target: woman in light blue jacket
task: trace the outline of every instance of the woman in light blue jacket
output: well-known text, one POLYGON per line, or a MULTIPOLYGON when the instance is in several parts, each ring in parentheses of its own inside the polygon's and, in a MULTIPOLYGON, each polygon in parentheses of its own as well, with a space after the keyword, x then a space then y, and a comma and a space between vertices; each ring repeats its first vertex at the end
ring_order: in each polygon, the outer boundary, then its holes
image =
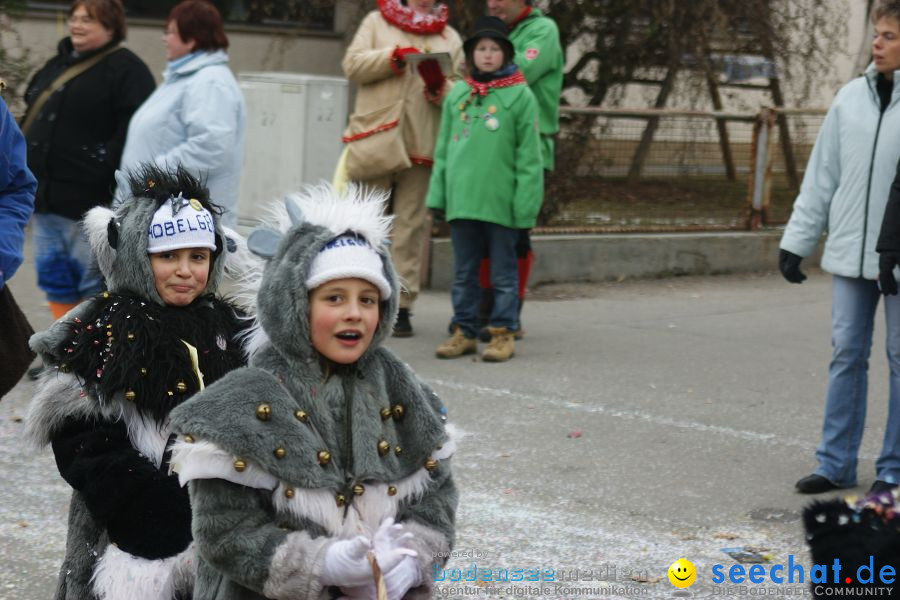
POLYGON ((120 169, 127 170, 145 162, 152 162, 163 168, 173 168, 179 163, 207 184, 212 201, 227 210, 221 219, 224 225, 234 227, 236 223, 236 208, 242 162, 245 119, 245 106, 242 94, 229 67, 225 49, 229 46, 221 16, 216 8, 205 0, 186 0, 174 7, 168 16, 164 40, 168 62, 164 75, 164 81, 136 112, 130 123, 120 169))
MULTIPOLYGON (((832 360, 830 364, 822 439, 816 453, 818 465, 814 473, 798 481, 795 488, 802 493, 819 493, 857 485, 857 456, 865 424, 868 364, 876 309, 880 296, 878 286, 878 256, 875 249, 890 188, 900 156, 900 91, 894 81, 900 74, 900 0, 880 0, 871 13, 874 32, 872 47, 873 62, 862 76, 848 83, 838 92, 823 123, 809 161, 798 198, 780 244, 779 266, 787 281, 800 284, 806 277, 799 269, 801 259, 811 254, 824 232, 828 230, 821 267, 832 275, 832 360)), ((886 491, 900 483, 900 297, 890 295, 885 301, 888 358, 890 367, 889 413, 882 450, 876 464, 876 478, 871 491, 886 491)))

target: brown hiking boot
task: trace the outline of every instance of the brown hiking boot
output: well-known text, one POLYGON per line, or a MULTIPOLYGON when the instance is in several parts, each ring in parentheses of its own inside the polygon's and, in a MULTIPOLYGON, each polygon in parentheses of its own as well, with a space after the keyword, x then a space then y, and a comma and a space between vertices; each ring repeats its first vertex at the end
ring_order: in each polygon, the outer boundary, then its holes
POLYGON ((514 356, 514 333, 503 327, 492 327, 488 326, 487 329, 491 336, 490 342, 488 348, 482 353, 482 360, 488 362, 503 362, 514 356))
POLYGON ((444 342, 437 348, 435 353, 438 358, 456 358, 463 355, 477 352, 477 342, 475 338, 466 338, 459 326, 455 326, 451 337, 444 342))

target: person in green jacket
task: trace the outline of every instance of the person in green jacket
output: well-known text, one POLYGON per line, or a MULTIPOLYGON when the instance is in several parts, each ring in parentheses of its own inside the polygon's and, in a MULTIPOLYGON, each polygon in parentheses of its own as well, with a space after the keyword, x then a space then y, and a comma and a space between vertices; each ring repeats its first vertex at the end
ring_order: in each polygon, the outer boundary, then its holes
POLYGON ((543 196, 543 165, 540 143, 537 102, 520 70, 513 61, 513 46, 507 37, 505 23, 496 17, 487 16, 479 19, 472 34, 463 45, 470 75, 453 87, 444 101, 433 170, 426 202, 427 207, 449 222, 454 253, 454 277, 451 293, 453 312, 450 338, 438 347, 436 354, 439 358, 452 358, 477 352, 478 312, 481 294, 479 287, 479 269, 482 258, 489 255, 491 262, 490 283, 494 290, 494 301, 488 323, 490 342, 482 356, 482 360, 498 362, 508 360, 514 354, 514 335, 518 328, 518 278, 516 246, 520 231, 534 226, 543 196))
POLYGON ((503 20, 509 31, 509 39, 515 50, 514 61, 521 71, 537 102, 539 114, 539 125, 544 169, 551 172, 554 168, 554 136, 559 130, 559 108, 563 77, 564 57, 557 25, 552 19, 542 14, 540 10, 532 6, 534 0, 486 0, 488 14, 503 20))
MULTIPOLYGON (((554 136, 559 130, 559 108, 562 85, 564 57, 557 26, 554 21, 532 5, 533 0, 486 0, 487 13, 501 19, 506 25, 515 52, 514 61, 521 71, 529 87, 534 94, 538 105, 540 137, 544 169, 548 172, 554 169, 554 136)), ((517 242, 517 263, 519 279, 518 294, 518 314, 521 315, 528 279, 534 260, 529 229, 520 230, 517 242)), ((486 322, 493 300, 489 282, 490 262, 487 258, 481 263, 480 282, 483 289, 479 318, 482 325, 486 322)), ((515 337, 520 340, 524 332, 520 326, 515 337)), ((481 331, 482 340, 487 338, 486 331, 481 331)))

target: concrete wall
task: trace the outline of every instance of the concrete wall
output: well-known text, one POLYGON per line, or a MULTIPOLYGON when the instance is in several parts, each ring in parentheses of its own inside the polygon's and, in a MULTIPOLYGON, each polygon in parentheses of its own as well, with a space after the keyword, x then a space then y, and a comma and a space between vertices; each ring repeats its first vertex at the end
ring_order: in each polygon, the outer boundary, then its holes
MULTIPOLYGON (((626 278, 650 278, 680 275, 702 275, 777 270, 778 245, 783 231, 773 231, 666 234, 622 234, 533 236, 532 243, 536 258, 529 281, 530 287, 559 282, 596 282, 626 278)), ((452 246, 449 239, 434 239, 430 248, 431 272, 429 287, 445 291, 451 287, 453 263, 452 246)), ((819 265, 821 246, 804 264, 819 265)))

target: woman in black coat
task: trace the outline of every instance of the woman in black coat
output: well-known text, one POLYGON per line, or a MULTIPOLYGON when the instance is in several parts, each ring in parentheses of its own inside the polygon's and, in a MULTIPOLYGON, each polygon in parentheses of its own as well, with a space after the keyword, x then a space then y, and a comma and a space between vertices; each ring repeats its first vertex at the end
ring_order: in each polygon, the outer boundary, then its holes
POLYGON ((120 47, 126 33, 124 11, 121 0, 75 0, 70 7, 68 26, 70 35, 59 43, 57 55, 49 60, 32 78, 25 95, 28 108, 23 125, 27 142, 28 166, 39 181, 35 200, 34 245, 38 284, 47 296, 54 319, 58 319, 71 307, 100 290, 102 283, 99 273, 92 267, 89 249, 78 222, 86 211, 97 205, 107 205, 111 202, 115 171, 118 166, 131 116, 156 87, 148 67, 130 50, 120 47), (80 66, 84 70, 61 85, 53 85, 59 76, 80 66))

